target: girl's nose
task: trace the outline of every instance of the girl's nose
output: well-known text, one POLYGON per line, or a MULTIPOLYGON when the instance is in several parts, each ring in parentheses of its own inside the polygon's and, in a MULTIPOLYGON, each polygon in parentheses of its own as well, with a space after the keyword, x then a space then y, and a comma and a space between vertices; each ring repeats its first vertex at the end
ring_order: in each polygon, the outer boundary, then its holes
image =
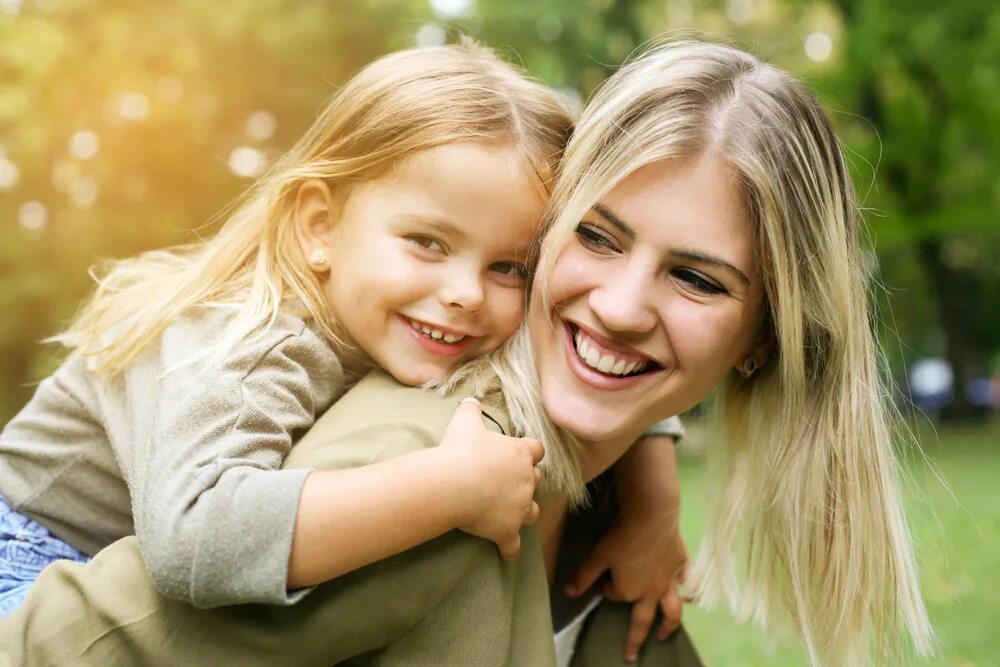
POLYGON ((482 306, 484 301, 484 291, 481 274, 477 267, 476 271, 469 269, 453 272, 440 290, 440 299, 447 308, 459 308, 476 313, 482 306))

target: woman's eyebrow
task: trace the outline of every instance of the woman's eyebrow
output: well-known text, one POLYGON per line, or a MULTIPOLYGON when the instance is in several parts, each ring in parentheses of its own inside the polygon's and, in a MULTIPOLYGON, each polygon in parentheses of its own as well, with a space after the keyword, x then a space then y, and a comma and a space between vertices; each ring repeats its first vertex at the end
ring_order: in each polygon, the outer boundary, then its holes
POLYGON ((669 254, 673 257, 706 263, 726 269, 734 273, 748 287, 752 286, 750 280, 742 271, 723 259, 691 250, 683 250, 671 249, 669 254))
POLYGON ((616 227, 623 233, 631 239, 634 240, 636 236, 635 232, 620 218, 615 214, 604 206, 600 204, 594 204, 591 208, 608 222, 616 227))
MULTIPOLYGON (((684 259, 706 263, 726 269, 732 272, 744 283, 749 287, 751 283, 748 277, 736 267, 723 259, 692 250, 670 250, 671 256, 684 259)), ((618 216, 602 204, 593 204, 592 209, 607 221, 633 240, 637 237, 635 231, 630 227, 618 216)))

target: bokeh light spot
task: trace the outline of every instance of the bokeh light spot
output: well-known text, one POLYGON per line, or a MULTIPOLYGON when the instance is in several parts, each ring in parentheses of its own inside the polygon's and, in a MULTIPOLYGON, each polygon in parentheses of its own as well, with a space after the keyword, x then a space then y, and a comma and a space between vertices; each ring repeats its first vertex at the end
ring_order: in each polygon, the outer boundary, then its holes
POLYGON ((833 51, 833 44, 831 39, 827 34, 820 32, 813 32, 806 37, 804 47, 807 57, 814 61, 821 62, 828 60, 833 51))
POLYGON ((22 0, 0 0, 0 13, 15 16, 19 14, 22 8, 23 3, 22 0))
POLYGON ((96 180, 89 176, 80 176, 73 184, 69 194, 70 198, 74 205, 80 208, 90 208, 98 198, 99 188, 96 180))
POLYGON ((262 152, 250 146, 240 145, 231 152, 228 163, 231 172, 239 177, 248 178, 253 178, 261 174, 266 167, 266 158, 262 152))
POLYGON ((553 14, 547 14, 540 17, 536 23, 536 33, 541 40, 547 42, 552 42, 559 38, 563 31, 563 27, 562 20, 557 16, 553 14))
POLYGON ((95 132, 88 130, 81 130, 74 133, 71 137, 69 143, 69 149, 72 156, 81 160, 88 160, 96 155, 100 147, 100 140, 95 132))
POLYGON ((417 46, 421 47, 440 46, 445 44, 447 36, 445 30, 439 25, 432 23, 426 23, 419 28, 415 36, 415 42, 417 46))
POLYGON ((20 171, 16 164, 5 158, 0 157, 0 190, 9 190, 15 187, 18 183, 20 179, 20 171))
POLYGON ((472 12, 473 4, 473 0, 430 0, 430 5, 433 12, 438 16, 442 18, 458 18, 467 16, 472 12))
POLYGON ((694 10, 690 0, 670 0, 667 4, 667 13, 668 23, 672 26, 689 24, 692 20, 694 15, 694 10))
POLYGON ((147 119, 151 110, 151 106, 149 100, 144 94, 136 92, 127 92, 118 96, 113 104, 114 111, 121 118, 128 121, 137 122, 147 119))
POLYGON ((252 113, 248 118, 246 124, 246 133, 251 139, 261 141, 266 140, 273 136, 278 124, 276 116, 272 112, 265 110, 259 110, 252 113))
POLYGON ((729 0, 727 8, 727 15, 734 24, 741 25, 749 23, 753 18, 755 11, 754 0, 729 0))
POLYGON ((49 216, 48 211, 44 204, 38 201, 27 201, 20 206, 18 212, 18 223, 25 231, 32 232, 39 232, 47 225, 49 216))

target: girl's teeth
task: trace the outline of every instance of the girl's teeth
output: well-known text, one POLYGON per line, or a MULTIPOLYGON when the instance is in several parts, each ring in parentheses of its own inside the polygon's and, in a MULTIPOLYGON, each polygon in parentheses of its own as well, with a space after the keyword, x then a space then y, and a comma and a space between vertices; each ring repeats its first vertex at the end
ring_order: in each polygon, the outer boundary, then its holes
POLYGON ((609 373, 613 367, 615 363, 615 361, 613 357, 609 355, 604 355, 600 360, 597 367, 600 372, 609 373))
POLYGON ((410 323, 413 328, 421 332, 426 336, 439 341, 443 341, 446 343, 455 343, 464 339, 465 335, 457 335, 449 333, 445 333, 439 330, 432 329, 414 320, 410 320, 410 323))
POLYGON ((587 364, 595 368, 599 365, 600 359, 600 355, 596 349, 590 348, 586 354, 585 360, 587 364))
POLYGON ((611 368, 610 373, 618 375, 622 375, 627 362, 620 360, 611 368))

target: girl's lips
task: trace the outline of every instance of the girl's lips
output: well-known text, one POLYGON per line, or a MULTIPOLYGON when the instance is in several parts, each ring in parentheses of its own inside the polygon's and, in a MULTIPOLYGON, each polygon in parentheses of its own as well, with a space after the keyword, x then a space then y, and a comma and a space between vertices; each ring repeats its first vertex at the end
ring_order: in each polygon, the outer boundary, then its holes
POLYGON ((466 336, 461 340, 454 343, 446 343, 442 341, 434 339, 425 335, 420 331, 416 330, 410 323, 410 319, 398 314, 398 316, 401 322, 409 334, 421 347, 429 352, 440 356, 451 357, 455 357, 460 355, 479 338, 474 336, 466 336))
POLYGON ((571 326, 564 320, 564 348, 568 366, 573 374, 584 383, 597 389, 608 391, 618 391, 631 388, 662 371, 662 367, 631 376, 617 377, 602 373, 586 364, 577 354, 575 344, 575 334, 571 326))

